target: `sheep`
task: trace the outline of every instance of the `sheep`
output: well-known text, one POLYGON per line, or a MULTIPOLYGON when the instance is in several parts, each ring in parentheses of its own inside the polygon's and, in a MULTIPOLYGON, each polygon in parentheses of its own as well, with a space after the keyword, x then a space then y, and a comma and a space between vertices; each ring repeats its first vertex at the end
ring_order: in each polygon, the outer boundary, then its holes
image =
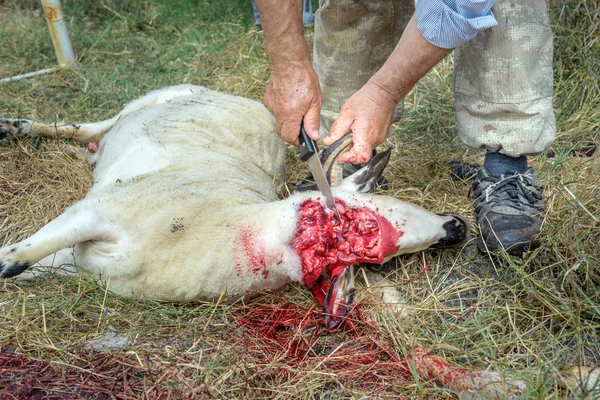
MULTIPOLYGON (((86 196, 26 240, 0 248, 0 277, 30 279, 50 273, 76 275, 85 271, 94 274, 108 291, 128 296, 175 302, 233 300, 251 297, 266 290, 276 290, 293 281, 306 283, 323 306, 326 328, 335 329, 343 322, 352 302, 354 289, 352 267, 357 262, 381 264, 398 255, 427 249, 459 246, 468 239, 469 228, 464 219, 455 215, 436 214, 393 197, 359 192, 373 186, 385 166, 390 153, 378 155, 369 164, 341 182, 333 191, 342 219, 339 223, 318 191, 297 192, 285 199, 278 199, 278 189, 284 180, 285 145, 275 132, 274 119, 265 107, 257 102, 191 85, 181 85, 153 91, 129 104, 113 118, 100 122, 56 126, 20 119, 16 120, 0 118, 0 138, 15 135, 71 138, 81 143, 100 142, 90 161, 95 164, 93 185, 86 196)), ((500 398, 523 389, 522 381, 501 382, 499 374, 457 369, 421 349, 416 349, 411 356, 419 375, 427 379, 432 378, 462 393, 490 392, 489 398, 500 398)), ((325 159, 330 173, 333 163, 325 159)), ((340 154, 330 150, 326 154, 340 154)))
POLYGON ((293 280, 312 285, 335 267, 341 270, 355 261, 381 263, 396 255, 425 249, 434 245, 462 244, 467 234, 466 222, 458 216, 438 215, 388 196, 370 195, 348 191, 373 171, 365 168, 347 179, 334 194, 345 217, 343 226, 332 219, 320 194, 313 191, 296 194, 279 201, 276 188, 283 183, 285 145, 275 133, 273 118, 263 105, 257 102, 190 85, 181 85, 154 91, 130 103, 115 117, 102 122, 56 126, 24 120, 0 119, 0 133, 61 138, 70 137, 79 142, 100 141, 95 158, 94 183, 87 196, 29 238, 0 250, 0 277, 12 277, 23 273, 31 266, 62 266, 63 273, 77 274, 79 269, 93 272, 113 293, 176 302, 238 298, 269 289, 276 290, 293 280), (332 246, 326 260, 311 241, 314 235, 321 235, 319 246, 332 246), (331 229, 338 233, 347 228, 355 229, 338 243, 332 244, 331 229), (326 232, 314 225, 315 217, 331 231, 326 232), (372 247, 364 249, 348 249, 348 244, 372 247), (337 248, 346 245, 345 255, 337 248))

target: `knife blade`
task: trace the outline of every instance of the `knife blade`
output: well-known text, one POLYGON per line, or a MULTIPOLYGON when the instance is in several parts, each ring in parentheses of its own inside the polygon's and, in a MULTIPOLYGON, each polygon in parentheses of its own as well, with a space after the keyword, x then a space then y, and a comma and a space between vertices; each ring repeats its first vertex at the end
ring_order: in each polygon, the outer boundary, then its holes
POLYGON ((311 139, 305 131, 303 123, 301 123, 299 139, 300 147, 300 160, 307 162, 319 191, 326 197, 326 206, 333 211, 335 218, 341 223, 342 221, 339 212, 335 203, 331 188, 327 180, 325 172, 318 156, 318 147, 314 140, 311 139))

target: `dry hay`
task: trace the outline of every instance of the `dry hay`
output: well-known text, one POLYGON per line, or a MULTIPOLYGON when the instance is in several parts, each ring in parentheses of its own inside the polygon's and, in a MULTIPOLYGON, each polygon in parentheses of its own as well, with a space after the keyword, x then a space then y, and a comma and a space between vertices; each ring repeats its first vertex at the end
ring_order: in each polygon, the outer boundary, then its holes
MULTIPOLYGON (((268 397, 343 398, 366 396, 453 398, 452 394, 407 372, 405 356, 418 345, 465 367, 517 373, 526 379, 531 388, 530 397, 566 397, 556 384, 557 372, 574 364, 597 365, 600 361, 600 223, 600 185, 597 179, 600 157, 576 157, 570 151, 599 140, 600 115, 597 48, 598 5, 562 3, 554 6, 557 40, 555 100, 559 132, 550 157, 543 155, 532 161, 545 188, 547 215, 542 246, 521 258, 485 257, 476 252, 472 242, 461 251, 427 252, 398 258, 380 268, 400 290, 408 316, 365 302, 353 315, 353 329, 325 332, 310 292, 294 284, 281 293, 268 294, 249 304, 208 304, 176 305, 125 299, 106 294, 93 279, 51 277, 23 288, 8 281, 0 283, 0 346, 11 346, 0 352, 0 386, 13 376, 12 396, 23 398, 37 386, 53 397, 86 397, 90 391, 99 397, 144 398, 268 397), (106 331, 110 324, 133 342, 121 352, 102 354, 86 352, 84 344, 106 331)), ((385 173, 390 185, 383 193, 424 206, 436 212, 456 212, 473 220, 472 202, 465 196, 471 183, 453 178, 447 160, 481 163, 481 153, 467 152, 455 136, 450 81, 453 60, 447 59, 425 78, 407 100, 405 115, 384 145, 393 147, 392 160, 385 173)), ((62 142, 22 139, 0 143, 0 244, 12 243, 34 232, 87 192, 91 183, 90 168, 62 142)), ((115 113, 124 102, 138 96, 138 89, 120 92, 108 77, 100 80, 109 95, 96 92, 84 74, 64 72, 7 88, 14 97, 24 96, 19 109, 9 109, 9 115, 73 122, 83 119, 99 120, 115 113), (59 102, 65 109, 54 111, 59 102)), ((253 28, 218 53, 196 56, 176 78, 260 100, 270 74, 261 33, 253 28), (201 82, 186 78, 204 74, 201 82)), ((308 171, 291 148, 288 154, 288 192, 308 171)), ((90 47, 85 58, 99 64, 105 55, 90 47)))
POLYGON ((83 197, 92 184, 91 172, 85 160, 69 146, 59 142, 42 141, 35 143, 28 141, 20 141, 8 146, 2 146, 0 153, 0 244, 14 243, 29 236, 58 215, 68 206, 83 197))

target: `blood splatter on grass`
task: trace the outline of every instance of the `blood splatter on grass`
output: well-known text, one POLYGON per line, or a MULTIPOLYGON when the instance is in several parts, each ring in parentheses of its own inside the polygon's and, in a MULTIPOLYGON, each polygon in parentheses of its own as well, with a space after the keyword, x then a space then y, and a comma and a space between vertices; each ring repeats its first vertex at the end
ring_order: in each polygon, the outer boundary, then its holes
POLYGON ((140 365, 136 363, 108 354, 96 354, 82 355, 81 359, 86 361, 84 365, 67 368, 60 368, 49 363, 32 359, 23 355, 10 353, 0 350, 0 398, 5 399, 71 399, 75 398, 88 399, 127 399, 136 398, 141 391, 132 382, 128 383, 127 376, 131 371, 139 372, 140 365))
POLYGON ((456 393, 478 393, 485 396, 480 398, 497 399, 505 398, 510 394, 521 394, 525 385, 519 380, 504 381, 499 374, 489 371, 473 371, 452 366, 449 362, 418 347, 404 354, 400 348, 391 344, 376 326, 360 320, 360 314, 350 330, 327 331, 321 322, 320 313, 314 306, 307 308, 291 303, 287 298, 271 296, 274 303, 255 303, 251 305, 234 307, 234 317, 242 329, 242 334, 235 339, 245 355, 245 363, 270 372, 270 379, 288 382, 292 380, 295 374, 316 372, 329 374, 344 387, 366 390, 373 396, 381 395, 392 396, 399 382, 414 382, 416 374, 421 381, 440 385, 456 393))
POLYGON ((41 399, 61 400, 66 399, 86 399, 90 400, 119 399, 139 399, 194 398, 185 393, 184 388, 178 388, 168 384, 170 380, 178 379, 178 361, 168 365, 142 366, 138 360, 122 353, 78 353, 72 365, 35 360, 25 355, 6 351, 0 348, 0 399, 22 400, 41 399))
POLYGON ((392 348, 386 341, 377 328, 363 322, 355 324, 351 330, 328 332, 324 327, 320 310, 314 306, 307 308, 294 304, 282 297, 272 304, 262 302, 244 306, 237 306, 233 316, 244 332, 236 341, 243 347, 246 357, 258 365, 273 364, 273 379, 290 380, 297 371, 308 370, 335 374, 336 380, 349 387, 359 387, 374 392, 387 391, 399 381, 412 379, 410 370, 404 357, 392 348))

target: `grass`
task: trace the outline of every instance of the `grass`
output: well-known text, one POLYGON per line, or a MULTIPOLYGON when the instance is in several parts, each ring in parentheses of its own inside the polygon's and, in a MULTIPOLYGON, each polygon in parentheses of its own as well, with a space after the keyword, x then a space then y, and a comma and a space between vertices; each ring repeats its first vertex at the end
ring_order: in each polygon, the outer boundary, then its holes
MULTIPOLYGON (((566 398, 569 393, 556 385, 555 373, 573 366, 600 364, 600 187, 597 180, 600 157, 573 157, 570 151, 600 140, 600 40, 597 34, 600 21, 600 8, 595 2, 556 2, 552 7, 555 42, 555 106, 559 134, 551 149, 553 157, 543 155, 532 160, 545 188, 547 215, 542 246, 520 258, 480 256, 470 244, 460 251, 429 252, 398 258, 383 268, 403 296, 410 314, 402 317, 387 308, 364 301, 353 331, 325 332, 313 322, 319 318, 310 294, 304 287, 291 285, 283 293, 265 295, 251 304, 164 304, 109 295, 90 278, 73 279, 56 276, 22 287, 10 281, 0 282, 0 389, 29 370, 28 379, 67 397, 90 397, 90 393, 121 398, 265 398, 358 398, 362 397, 453 398, 451 393, 399 369, 398 360, 417 344, 463 367, 501 371, 523 377, 530 384, 525 398, 566 398), (86 342, 106 332, 109 326, 133 342, 125 351, 104 355, 84 350, 86 342)), ((269 74, 262 33, 253 28, 250 2, 227 0, 216 2, 183 0, 175 7, 159 0, 97 0, 84 2, 62 1, 80 67, 0 86, 0 115, 53 121, 101 120, 117 112, 125 103, 156 87, 188 82, 260 100, 269 74)), ((391 185, 386 193, 439 212, 457 212, 474 220, 467 182, 453 180, 444 162, 449 159, 479 162, 482 154, 466 151, 455 135, 451 87, 452 59, 444 60, 407 98, 405 115, 386 144, 394 147, 393 159, 386 173, 391 185)), ((0 244, 12 243, 27 236, 58 215, 69 204, 82 197, 91 184, 90 169, 63 142, 20 139, 0 143, 0 244)), ((0 78, 53 66, 54 52, 37 1, 5 1, 0 7, 0 78)), ((289 183, 294 184, 306 171, 290 150, 289 183)))

